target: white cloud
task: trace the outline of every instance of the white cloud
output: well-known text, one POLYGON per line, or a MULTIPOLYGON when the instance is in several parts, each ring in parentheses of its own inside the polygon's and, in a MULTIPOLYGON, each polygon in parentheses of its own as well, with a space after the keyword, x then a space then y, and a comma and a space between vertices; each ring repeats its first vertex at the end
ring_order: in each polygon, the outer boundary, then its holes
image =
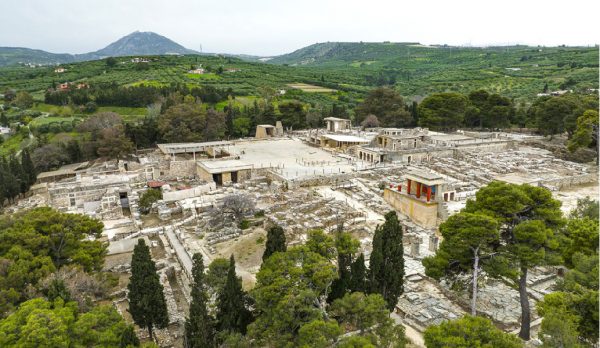
POLYGON ((574 0, 568 1, 507 0, 503 1, 431 0, 403 1, 311 0, 295 1, 253 0, 208 1, 186 0, 57 0, 53 1, 32 0, 28 1, 13 1, 0 12, 0 45, 37 48, 55 52, 83 53, 96 50, 136 30, 157 32, 191 49, 198 49, 200 44, 205 52, 242 53, 262 55, 274 55, 288 52, 316 42, 333 41, 414 41, 429 44, 436 43, 456 45, 522 44, 541 45, 593 45, 598 43, 596 22, 600 7, 597 1, 574 0))

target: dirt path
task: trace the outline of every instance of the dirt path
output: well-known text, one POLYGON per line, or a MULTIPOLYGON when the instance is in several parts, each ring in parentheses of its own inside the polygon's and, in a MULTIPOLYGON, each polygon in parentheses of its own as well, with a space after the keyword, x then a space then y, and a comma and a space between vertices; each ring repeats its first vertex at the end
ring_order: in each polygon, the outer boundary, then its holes
POLYGON ((405 334, 407 338, 411 341, 414 346, 421 348, 425 348, 425 345, 423 335, 418 331, 412 327, 403 323, 403 322, 399 315, 395 313, 391 313, 391 316, 397 324, 400 324, 404 326, 405 330, 405 334))

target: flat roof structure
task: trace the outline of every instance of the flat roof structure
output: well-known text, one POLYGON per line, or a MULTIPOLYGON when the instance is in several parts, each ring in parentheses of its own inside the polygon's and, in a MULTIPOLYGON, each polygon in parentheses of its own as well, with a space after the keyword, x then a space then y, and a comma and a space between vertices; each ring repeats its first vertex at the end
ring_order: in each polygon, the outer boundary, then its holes
POLYGON ((351 121, 349 119, 345 119, 333 117, 327 117, 322 120, 329 121, 349 121, 347 122, 351 121))
POLYGON ((431 140, 450 141, 471 140, 474 139, 471 137, 462 135, 454 134, 444 134, 440 135, 430 135, 431 140))
POLYGON ((431 186, 440 184, 444 184, 446 181, 442 176, 436 173, 424 172, 411 171, 405 175, 405 178, 414 181, 422 183, 426 185, 431 186))
POLYGON ((276 128, 276 127, 272 125, 262 124, 261 125, 257 125, 257 127, 270 128, 276 128))
POLYGON ((243 161, 239 160, 215 160, 211 161, 209 160, 207 161, 198 161, 197 164, 201 167, 207 172, 211 174, 216 174, 226 172, 232 172, 242 170, 248 170, 253 168, 253 165, 243 161))
POLYGON ((157 145, 161 151, 165 154, 194 153, 197 152, 205 152, 208 148, 219 147, 223 147, 233 145, 233 143, 229 141, 216 141, 212 142, 188 143, 181 143, 159 144, 157 145))
POLYGON ((371 141, 364 138, 359 137, 351 135, 326 134, 324 134, 323 137, 336 141, 340 142, 359 143, 368 143, 371 141))

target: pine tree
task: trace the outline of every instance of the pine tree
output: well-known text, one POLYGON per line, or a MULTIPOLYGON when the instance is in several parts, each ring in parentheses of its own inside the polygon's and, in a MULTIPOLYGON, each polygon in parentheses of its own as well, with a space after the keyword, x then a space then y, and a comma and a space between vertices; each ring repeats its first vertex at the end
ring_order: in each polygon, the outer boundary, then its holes
POLYGON ((245 334, 247 326, 251 320, 251 314, 245 305, 246 299, 246 294, 242 289, 241 279, 236 276, 235 269, 235 261, 233 255, 231 255, 226 284, 217 297, 217 325, 220 332, 237 332, 245 334))
POLYGON ((364 255, 361 253, 351 265, 351 274, 350 281, 348 285, 349 292, 366 292, 367 288, 366 287, 366 275, 367 271, 366 269, 364 255))
POLYGON ((189 310, 189 316, 186 320, 185 325, 185 348, 201 348, 214 346, 214 337, 213 320, 208 312, 207 306, 208 296, 206 291, 203 259, 201 254, 197 253, 193 255, 193 269, 192 267, 193 283, 191 293, 192 299, 189 310))
POLYGON ((155 264, 151 258, 150 251, 143 239, 139 239, 137 245, 135 246, 131 264, 131 273, 130 282, 128 288, 129 311, 135 323, 142 327, 147 328, 151 340, 153 336, 153 328, 164 328, 168 323, 168 314, 162 285, 160 283, 155 264))
POLYGON ((264 261, 275 252, 285 252, 287 248, 286 245, 286 239, 284 231, 282 227, 276 225, 268 228, 267 235, 266 248, 263 254, 262 259, 264 261))
POLYGON ((375 233, 373 240, 373 248, 370 259, 370 270, 369 274, 370 288, 371 293, 380 293, 386 301, 389 310, 393 310, 398 301, 398 297, 403 293, 404 261, 403 254, 403 231, 395 212, 391 211, 385 215, 385 223, 377 227, 375 233))

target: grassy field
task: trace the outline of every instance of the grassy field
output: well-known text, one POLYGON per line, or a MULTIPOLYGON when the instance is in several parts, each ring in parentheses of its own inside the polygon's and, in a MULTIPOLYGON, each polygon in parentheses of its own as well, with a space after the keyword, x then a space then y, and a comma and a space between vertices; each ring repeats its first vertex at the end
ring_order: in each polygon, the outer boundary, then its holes
POLYGON ((304 83, 296 83, 292 84, 290 84, 286 85, 292 88, 297 89, 298 89, 304 92, 311 93, 329 93, 336 92, 336 90, 319 86, 311 85, 304 83))
POLYGON ((122 107, 112 106, 103 106, 98 108, 98 112, 114 112, 119 114, 123 116, 144 116, 148 113, 146 108, 122 107))
POLYGON ((71 123, 76 120, 81 120, 82 118, 81 116, 65 117, 61 117, 50 116, 46 117, 38 117, 34 119, 30 122, 30 126, 34 127, 38 127, 45 124, 58 123, 67 122, 71 122, 71 123))
POLYGON ((6 156, 12 153, 14 153, 18 151, 21 147, 21 143, 22 143, 24 138, 23 136, 19 134, 15 134, 9 138, 4 140, 0 147, 0 156, 6 156))

